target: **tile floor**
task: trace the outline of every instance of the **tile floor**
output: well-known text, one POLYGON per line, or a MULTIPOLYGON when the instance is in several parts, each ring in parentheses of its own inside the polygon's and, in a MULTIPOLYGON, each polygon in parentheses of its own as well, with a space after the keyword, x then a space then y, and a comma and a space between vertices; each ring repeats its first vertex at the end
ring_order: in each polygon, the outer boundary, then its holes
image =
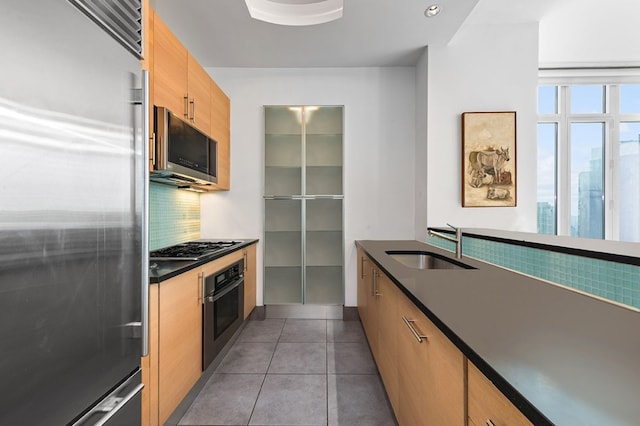
POLYGON ((229 351, 180 421, 180 425, 297 425, 393 426, 397 425, 359 321, 295 319, 266 319, 262 321, 249 321, 229 351))

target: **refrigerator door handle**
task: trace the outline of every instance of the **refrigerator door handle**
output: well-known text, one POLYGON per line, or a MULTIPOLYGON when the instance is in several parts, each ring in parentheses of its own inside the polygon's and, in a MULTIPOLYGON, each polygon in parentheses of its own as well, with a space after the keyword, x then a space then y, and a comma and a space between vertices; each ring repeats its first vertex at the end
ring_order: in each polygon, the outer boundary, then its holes
POLYGON ((149 151, 148 144, 150 133, 149 102, 149 72, 146 70, 142 70, 142 85, 143 89, 142 104, 143 130, 141 149, 142 149, 143 173, 142 179, 143 185, 142 204, 143 202, 142 217, 141 272, 142 311, 141 313, 142 329, 142 357, 147 356, 149 351, 149 151))
MULTIPOLYGON (((91 422, 91 426, 103 426, 121 410, 130 401, 138 394, 140 393, 144 386, 144 384, 140 383, 123 396, 117 395, 123 388, 127 387, 130 381, 127 381, 120 386, 110 395, 106 397, 97 405, 71 426, 83 426, 91 422), (99 415, 100 413, 104 413, 104 415, 98 419, 94 419, 95 415, 99 415)), ((130 379, 140 379, 138 374, 130 379)))
POLYGON ((94 424, 94 426, 103 426, 114 416, 134 397, 142 390, 144 386, 143 384, 139 384, 130 392, 126 396, 121 398, 117 397, 113 397, 113 399, 109 399, 105 400, 102 404, 96 407, 96 411, 102 411, 106 413, 104 417, 103 417, 94 424))
POLYGON ((150 136, 149 97, 149 74, 148 70, 142 70, 141 79, 142 88, 132 90, 134 100, 133 104, 140 107, 142 122, 142 129, 141 142, 134 135, 135 143, 141 145, 135 147, 137 160, 134 177, 134 185, 140 192, 141 212, 141 242, 140 246, 141 270, 141 311, 142 357, 147 356, 149 347, 149 229, 149 148, 148 143, 150 136), (140 175, 136 175, 140 169, 140 175), (137 186, 139 181, 141 185, 137 186))

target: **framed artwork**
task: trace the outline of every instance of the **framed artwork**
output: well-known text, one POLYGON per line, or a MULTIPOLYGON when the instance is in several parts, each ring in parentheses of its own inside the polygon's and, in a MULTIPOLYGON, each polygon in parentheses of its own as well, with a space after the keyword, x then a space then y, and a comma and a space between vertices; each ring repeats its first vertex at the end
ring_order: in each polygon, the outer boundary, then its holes
POLYGON ((462 114, 462 207, 516 207, 517 184, 516 165, 516 111, 505 111, 503 112, 466 112, 462 114))

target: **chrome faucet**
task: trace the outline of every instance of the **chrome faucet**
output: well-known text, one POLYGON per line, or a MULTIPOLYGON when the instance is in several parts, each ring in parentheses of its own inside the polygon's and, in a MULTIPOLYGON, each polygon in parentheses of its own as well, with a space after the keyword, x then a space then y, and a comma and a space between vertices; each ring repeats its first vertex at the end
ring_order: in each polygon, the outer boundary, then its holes
POLYGON ((448 226, 455 230, 455 238, 449 236, 433 230, 429 229, 428 232, 428 236, 432 236, 440 238, 449 241, 454 242, 456 245, 455 251, 455 255, 457 259, 462 259, 462 229, 459 227, 455 227, 447 223, 448 226))

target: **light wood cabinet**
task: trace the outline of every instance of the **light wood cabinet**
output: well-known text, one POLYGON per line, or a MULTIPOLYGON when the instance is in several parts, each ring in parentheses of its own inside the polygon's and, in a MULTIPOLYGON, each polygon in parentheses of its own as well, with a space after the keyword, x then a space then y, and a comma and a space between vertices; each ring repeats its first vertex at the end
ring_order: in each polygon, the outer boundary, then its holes
POLYGON ((200 268, 183 273, 159 284, 159 342, 158 349, 159 381, 158 385, 159 403, 159 425, 164 423, 200 377, 202 369, 202 277, 200 268))
POLYGON ((400 425, 465 425, 465 403, 464 358, 461 352, 453 344, 406 296, 399 297, 397 323, 403 329, 398 335, 398 358, 399 386, 402 391, 397 415, 400 425))
POLYGON ((399 289, 390 280, 364 253, 361 249, 358 249, 358 309, 369 344, 391 403, 394 409, 397 410, 399 395, 399 384, 397 368, 397 336, 399 330, 396 323, 392 319, 397 316, 397 301, 401 294, 399 289))
POLYGON ((367 304, 368 300, 367 296, 368 282, 370 275, 370 259, 367 257, 362 249, 358 246, 357 253, 358 258, 357 269, 357 308, 361 322, 366 334, 366 330, 368 327, 368 321, 366 317, 367 313, 367 304))
POLYGON ((154 84, 153 89, 155 105, 166 107, 175 114, 184 118, 188 118, 188 51, 160 18, 156 15, 153 21, 153 64, 154 84))
MULTIPOLYGON (((145 27, 151 40, 145 45, 150 53, 145 62, 151 71, 150 81, 152 105, 163 106, 182 118, 218 143, 218 184, 200 188, 206 190, 230 190, 230 100, 209 75, 158 16, 149 8, 148 18, 145 27)), ((153 126, 153 107, 150 111, 151 123, 153 126)))
POLYGON ((257 276, 256 265, 256 244, 252 244, 244 249, 245 259, 244 297, 244 318, 246 320, 256 306, 256 280, 257 276))
POLYGON ((377 361, 378 335, 378 300, 376 296, 375 281, 377 273, 377 269, 373 263, 365 254, 360 255, 360 267, 358 287, 358 307, 361 320, 370 347, 375 360, 377 361))
POLYGON ((155 105, 165 106, 175 114, 180 116, 207 135, 211 135, 211 120, 210 101, 211 97, 210 78, 204 69, 181 43, 161 19, 156 15, 153 22, 154 90, 153 88, 155 105))
POLYGON ((159 288, 156 284, 149 287, 149 316, 148 320, 149 332, 149 351, 147 356, 141 358, 142 380, 144 386, 142 392, 142 409, 141 422, 142 426, 158 425, 158 308, 159 288))
POLYGON ((393 282, 382 272, 377 278, 378 292, 378 312, 379 316, 378 329, 378 338, 377 357, 378 369, 387 392, 388 397, 395 412, 399 411, 400 385, 398 371, 398 360, 399 356, 398 347, 398 336, 400 331, 399 322, 391 320, 398 317, 398 299, 403 296, 401 292, 393 282))
POLYGON ((218 177, 217 188, 223 190, 230 190, 230 184, 230 100, 214 81, 210 79, 210 94, 211 106, 210 110, 211 116, 211 137, 218 142, 218 177))
POLYGON ((149 5, 149 0, 144 0, 143 7, 143 38, 144 46, 143 53, 144 57, 142 61, 142 69, 148 71, 148 95, 149 101, 147 114, 149 118, 149 131, 150 131, 148 143, 149 154, 149 170, 153 170, 153 153, 155 149, 154 140, 152 134, 154 127, 154 108, 155 100, 153 88, 154 86, 154 56, 153 52, 154 44, 153 28, 154 28, 155 13, 149 5))
POLYGON ((188 76, 187 80, 188 86, 188 108, 187 113, 189 122, 204 133, 208 135, 212 136, 211 121, 211 89, 210 85, 211 79, 208 74, 200 64, 195 59, 191 54, 188 54, 188 67, 187 65, 188 76))
POLYGON ((435 324, 375 265, 362 248, 358 246, 357 287, 358 311, 372 352, 393 409, 400 426, 426 425, 513 426, 532 426, 531 422, 476 368, 435 324))
POLYGON ((484 426, 488 425, 501 426, 531 426, 532 424, 477 368, 473 363, 468 362, 468 418, 470 426, 484 426))
POLYGON ((145 387, 143 391, 142 424, 155 426, 164 424, 169 417, 202 375, 202 308, 203 286, 205 277, 212 275, 238 261, 244 258, 245 266, 245 319, 256 304, 256 243, 249 246, 155 285, 150 285, 149 308, 149 355, 142 358, 143 380, 145 387))

